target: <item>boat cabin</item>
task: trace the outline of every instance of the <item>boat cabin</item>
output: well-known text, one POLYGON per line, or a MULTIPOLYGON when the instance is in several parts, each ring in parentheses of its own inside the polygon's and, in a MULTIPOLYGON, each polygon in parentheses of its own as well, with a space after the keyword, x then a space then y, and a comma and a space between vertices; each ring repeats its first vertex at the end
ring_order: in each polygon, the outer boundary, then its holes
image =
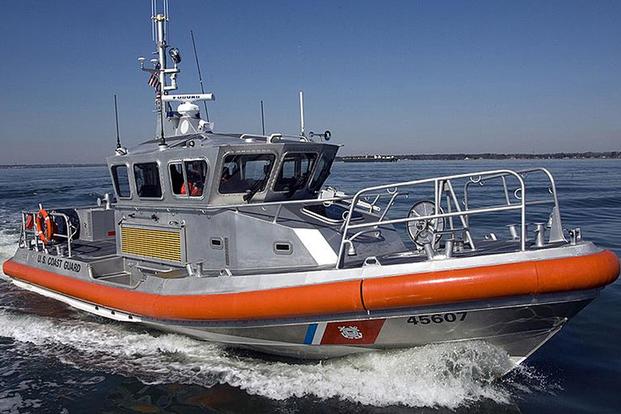
POLYGON ((157 140, 148 141, 129 152, 107 158, 118 206, 130 206, 161 205, 185 207, 220 206, 271 201, 297 200, 315 197, 330 173, 330 169, 339 145, 310 141, 302 137, 295 140, 278 135, 269 136, 254 136, 246 134, 224 134, 206 133, 169 138, 167 147, 163 150, 159 148, 157 140))

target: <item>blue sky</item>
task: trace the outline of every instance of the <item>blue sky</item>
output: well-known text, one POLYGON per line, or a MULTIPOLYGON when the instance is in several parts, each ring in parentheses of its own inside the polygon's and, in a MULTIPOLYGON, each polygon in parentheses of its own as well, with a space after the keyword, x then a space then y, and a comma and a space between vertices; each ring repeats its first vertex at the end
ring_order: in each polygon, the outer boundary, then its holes
MULTIPOLYGON (((600 151, 621 150, 621 1, 222 1, 172 0, 168 43, 181 49, 183 56, 180 93, 199 91, 189 32, 194 29, 204 78, 218 100, 209 107, 218 132, 260 132, 259 101, 265 100, 267 130, 292 133, 298 130, 297 90, 305 90, 307 127, 311 130, 332 129, 334 141, 345 144, 342 154, 377 152, 402 153, 600 151)), ((3 2, 2 49, 0 116, 0 163, 99 162, 114 149, 113 93, 119 94, 121 134, 125 145, 130 146, 153 136, 152 91, 146 84, 146 74, 138 70, 137 57, 152 52, 149 0, 91 2, 81 1, 23 1, 3 2)))

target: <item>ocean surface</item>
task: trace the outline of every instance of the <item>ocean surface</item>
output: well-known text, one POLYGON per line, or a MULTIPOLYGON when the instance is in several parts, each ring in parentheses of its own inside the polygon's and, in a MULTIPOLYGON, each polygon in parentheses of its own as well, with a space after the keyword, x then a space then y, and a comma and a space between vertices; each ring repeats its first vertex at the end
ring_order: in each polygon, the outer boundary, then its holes
MULTIPOLYGON (((228 351, 216 345, 102 319, 17 288, 0 279, 0 413, 202 413, 206 412, 291 413, 451 413, 621 413, 621 282, 611 286, 518 369, 500 380, 490 381, 490 375, 506 357, 502 351, 482 343, 434 346, 356 356, 322 362, 301 363, 248 353, 228 351)), ((621 160, 596 160, 474 161, 475 160, 360 164, 336 163, 328 183, 349 192, 364 186, 452 173, 502 168, 548 167, 555 175, 565 227, 581 227, 584 237, 621 255, 621 160)), ((111 190, 105 167, 0 169, 0 262, 12 256, 17 246, 20 209, 35 208, 40 200, 49 206, 91 204, 98 196, 111 190)))

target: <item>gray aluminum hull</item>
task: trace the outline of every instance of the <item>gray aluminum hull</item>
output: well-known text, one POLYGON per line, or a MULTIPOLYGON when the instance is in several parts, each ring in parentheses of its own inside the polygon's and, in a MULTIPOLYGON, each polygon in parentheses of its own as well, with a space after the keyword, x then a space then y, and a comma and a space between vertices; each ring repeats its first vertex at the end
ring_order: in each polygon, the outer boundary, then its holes
POLYGON ((584 291, 568 294, 515 298, 498 301, 442 306, 423 309, 407 309, 394 312, 363 317, 351 317, 309 322, 273 322, 248 326, 171 323, 142 320, 145 324, 164 331, 174 332, 236 348, 249 349, 265 353, 301 359, 327 359, 361 352, 422 346, 430 344, 465 341, 483 341, 504 349, 515 363, 520 363, 535 351, 563 327, 566 322, 595 298, 599 291, 584 291), (350 334, 350 339, 345 338, 339 329, 355 327, 363 335, 358 341, 365 341, 365 323, 378 326, 377 334, 369 329, 367 343, 358 345, 350 334))

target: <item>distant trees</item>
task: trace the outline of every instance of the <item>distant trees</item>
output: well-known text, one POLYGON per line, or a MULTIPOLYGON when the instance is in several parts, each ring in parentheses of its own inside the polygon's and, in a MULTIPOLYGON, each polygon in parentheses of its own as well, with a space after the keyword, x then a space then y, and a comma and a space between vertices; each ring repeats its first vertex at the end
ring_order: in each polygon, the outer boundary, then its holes
MULTIPOLYGON (((435 154, 405 154, 401 155, 395 154, 376 154, 384 157, 394 157, 400 160, 454 160, 477 159, 489 159, 493 160, 514 159, 621 159, 621 151, 609 151, 607 152, 568 152, 546 153, 473 153, 435 154)), ((372 160, 375 155, 356 155, 340 156, 336 158, 337 161, 350 160, 372 160)))

